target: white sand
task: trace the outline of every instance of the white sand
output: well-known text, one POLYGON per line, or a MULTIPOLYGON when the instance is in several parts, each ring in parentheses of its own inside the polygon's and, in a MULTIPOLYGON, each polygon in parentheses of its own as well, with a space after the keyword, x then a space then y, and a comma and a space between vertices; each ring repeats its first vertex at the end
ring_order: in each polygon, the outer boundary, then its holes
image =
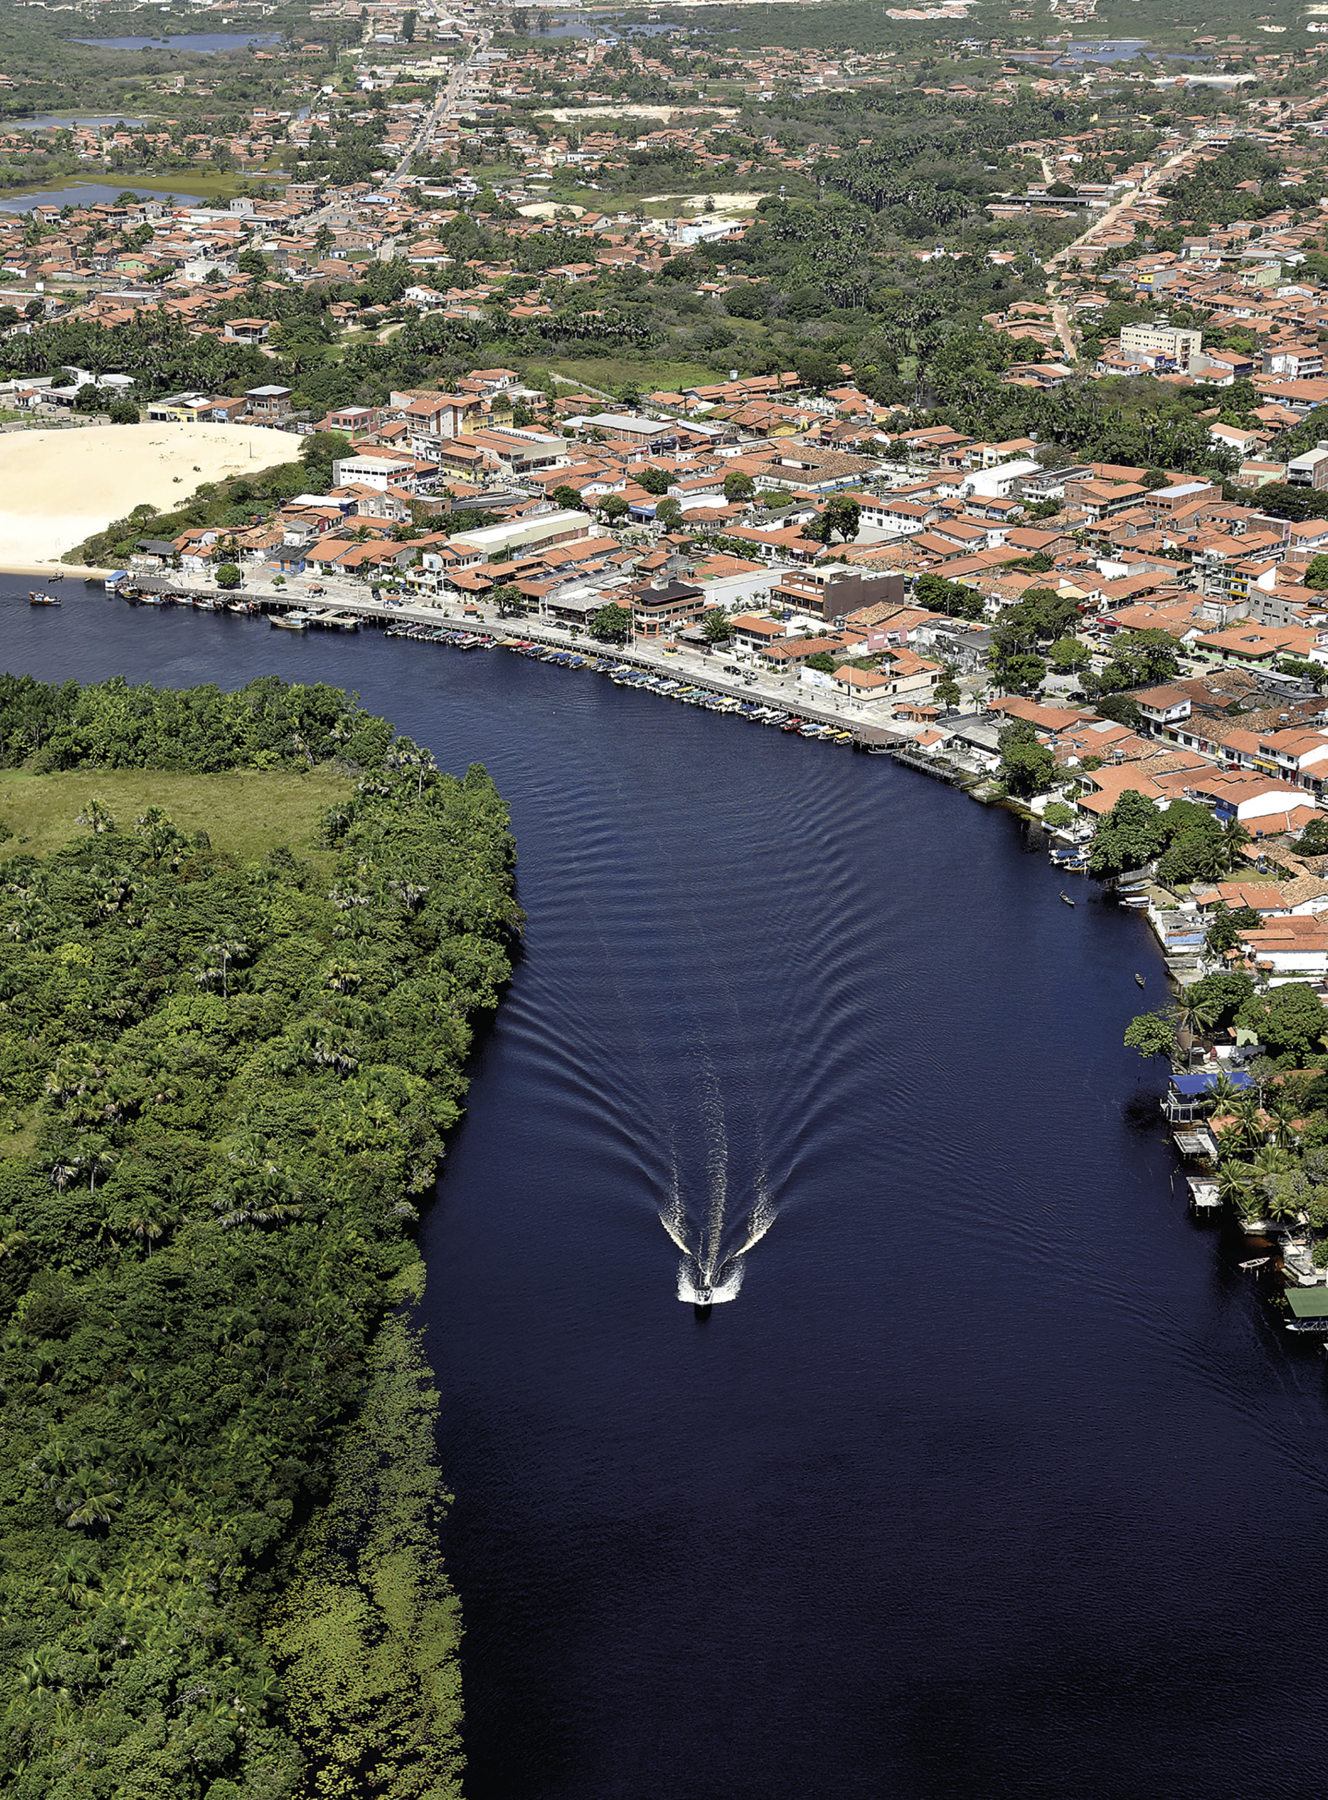
POLYGON ((570 124, 597 118, 643 118, 663 122, 687 113, 705 113, 728 118, 738 116, 738 108, 692 102, 685 106, 649 103, 630 103, 551 108, 538 116, 552 118, 559 123, 570 124))
MULTIPOLYGON (((253 426, 157 424, 0 433, 0 570, 41 573, 74 546, 146 501, 164 512, 182 505, 200 483, 296 459, 300 441, 288 434, 253 426)), ((149 521, 143 535, 152 535, 149 521)))
POLYGON ((587 209, 577 205, 547 201, 519 206, 516 210, 524 217, 551 219, 563 211, 578 217, 583 216, 587 209))
MULTIPOLYGON (((720 191, 709 194, 699 193, 685 195, 673 194, 648 195, 641 197, 642 204, 677 202, 681 211, 699 212, 703 210, 708 199, 713 201, 716 209, 720 211, 732 209, 754 209, 761 199, 768 197, 762 192, 740 192, 720 191)), ((621 203, 622 210, 627 210, 629 203, 625 198, 621 203)))

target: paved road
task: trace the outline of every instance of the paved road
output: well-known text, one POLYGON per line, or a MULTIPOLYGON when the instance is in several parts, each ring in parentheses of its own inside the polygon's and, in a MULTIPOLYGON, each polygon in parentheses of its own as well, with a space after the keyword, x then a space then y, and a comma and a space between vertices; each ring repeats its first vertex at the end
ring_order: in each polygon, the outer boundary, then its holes
POLYGON ((1071 323, 1067 309, 1057 296, 1056 286, 1059 275, 1058 265, 1072 257, 1091 238, 1114 223, 1121 213, 1139 203, 1167 180, 1176 167, 1189 153, 1188 146, 1156 169, 1136 188, 1130 190, 1116 203, 1094 218, 1084 231, 1050 258, 1046 266, 1048 276, 1047 293, 1051 304, 1053 321, 1067 361, 1073 362, 1077 353, 1071 323))
POLYGON ((307 580, 296 576, 279 589, 272 582, 248 573, 240 595, 219 594, 212 582, 175 575, 146 579, 139 584, 159 591, 196 593, 219 599, 238 598, 332 612, 347 609, 397 627, 412 625, 479 630, 495 635, 528 638, 591 655, 613 654, 653 671, 700 682, 724 692, 778 706, 801 716, 839 723, 846 728, 874 727, 896 736, 914 736, 921 726, 892 721, 885 708, 864 707, 801 683, 796 675, 781 676, 734 663, 742 673, 726 676, 725 665, 732 662, 732 654, 721 649, 710 655, 685 645, 669 649, 654 641, 621 647, 603 645, 570 628, 528 618, 500 619, 493 608, 477 608, 464 613, 461 599, 438 604, 375 602, 360 584, 323 579, 321 595, 309 597, 307 580))
POLYGON ((398 186, 408 172, 414 157, 427 141, 429 136, 441 118, 449 114, 455 102, 459 99, 466 75, 471 70, 476 55, 485 49, 492 34, 488 32, 481 32, 477 43, 465 60, 454 67, 446 82, 441 85, 432 108, 422 121, 393 172, 381 185, 385 191, 398 186))

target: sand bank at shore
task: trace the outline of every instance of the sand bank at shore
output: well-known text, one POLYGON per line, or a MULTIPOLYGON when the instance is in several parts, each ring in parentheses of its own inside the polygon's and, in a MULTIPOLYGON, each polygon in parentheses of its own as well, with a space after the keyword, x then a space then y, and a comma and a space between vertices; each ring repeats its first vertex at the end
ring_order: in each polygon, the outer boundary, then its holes
POLYGON ((0 433, 0 570, 39 575, 56 566, 64 553, 145 501, 165 512, 181 505, 201 483, 295 459, 300 441, 288 434, 255 427, 170 424, 0 433))

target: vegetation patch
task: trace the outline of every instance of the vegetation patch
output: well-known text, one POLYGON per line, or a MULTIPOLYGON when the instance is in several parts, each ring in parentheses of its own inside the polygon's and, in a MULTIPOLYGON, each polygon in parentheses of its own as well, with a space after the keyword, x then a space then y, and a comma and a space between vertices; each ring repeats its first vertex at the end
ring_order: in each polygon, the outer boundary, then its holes
POLYGON ((85 780, 81 836, 62 817, 35 849, 6 839, 0 872, 0 1387, 4 1593, 0 1767, 15 1800, 286 1800, 371 1792, 396 1799, 457 1792, 460 1695, 455 1650, 460 1624, 433 1538, 443 1494, 432 1454, 433 1391, 415 1340, 391 1315, 424 1281, 413 1231, 463 1096, 473 1020, 496 1006, 519 925, 506 809, 481 767, 458 779, 338 690, 264 680, 236 693, 48 685, 0 677, 0 767, 39 764, 46 774, 2 777, 7 793, 67 794, 85 780), (248 827, 214 800, 228 785, 255 798, 248 827), (324 861, 294 854, 318 808, 324 861), (177 805, 130 810, 156 790, 177 805))
POLYGON ((301 771, 239 770, 204 777, 158 771, 81 769, 36 777, 16 770, 0 775, 0 821, 12 835, 6 851, 43 856, 87 835, 91 806, 98 804, 125 825, 154 806, 162 809, 188 834, 206 833, 214 849, 256 859, 284 846, 318 866, 330 864, 333 854, 320 842, 320 828, 327 809, 352 794, 354 778, 333 766, 301 771))

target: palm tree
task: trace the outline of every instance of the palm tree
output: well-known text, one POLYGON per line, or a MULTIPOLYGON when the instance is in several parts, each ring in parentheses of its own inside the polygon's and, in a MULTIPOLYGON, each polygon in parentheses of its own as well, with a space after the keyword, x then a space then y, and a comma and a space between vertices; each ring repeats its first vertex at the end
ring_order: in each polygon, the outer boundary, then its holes
POLYGON ((127 1223, 133 1235, 146 1245, 149 1258, 151 1257, 153 1244, 165 1234, 166 1224, 156 1214, 155 1209, 150 1206, 144 1206, 129 1216, 127 1223))
POLYGON ((105 1472, 80 1470, 74 1478, 64 1497, 66 1504, 71 1504, 65 1520, 66 1529, 102 1526, 110 1523, 114 1512, 120 1505, 120 1497, 105 1472))
POLYGON ((1290 1220, 1294 1222, 1300 1219, 1304 1204, 1303 1182, 1278 1178, 1268 1178, 1262 1184, 1264 1195, 1263 1208, 1266 1214, 1276 1220, 1290 1220))
POLYGON ((1234 1159, 1223 1159, 1219 1165, 1218 1185, 1221 1199, 1243 1215, 1249 1215, 1253 1198, 1250 1167, 1247 1163, 1234 1159))
POLYGON ((1238 1124, 1229 1122, 1216 1130, 1215 1136, 1220 1156, 1224 1158, 1238 1158, 1240 1154, 1247 1146, 1244 1132, 1238 1124))
POLYGON ((94 1600, 99 1586, 99 1571, 86 1557, 76 1552, 67 1557, 52 1570, 48 1590, 66 1604, 81 1611, 94 1600))
POLYGON ((99 1174, 104 1176, 114 1169, 118 1160, 116 1153, 111 1149, 104 1139, 98 1137, 87 1140, 83 1148, 83 1154, 90 1178, 89 1185, 90 1193, 95 1191, 95 1183, 99 1174))
POLYGON ((218 971, 205 967, 196 972, 195 979, 199 985, 208 985, 214 979, 220 979, 223 987, 223 997, 228 999, 228 974, 231 963, 248 955, 248 948, 244 943, 234 940, 222 940, 206 947, 205 954, 218 960, 218 971))
POLYGON ((1231 1111, 1238 1121, 1245 1139, 1252 1144, 1260 1142, 1266 1137, 1261 1118, 1262 1110, 1258 1094, 1252 1088, 1242 1089, 1231 1105, 1231 1111))
POLYGON ((1273 1144, 1266 1144, 1256 1153, 1251 1166, 1256 1178, 1265 1182, 1275 1177, 1292 1173, 1296 1167, 1296 1160, 1288 1150, 1273 1144))
POLYGON ((1294 1097, 1283 1088, 1279 1088, 1266 1099, 1264 1110, 1273 1122, 1272 1141, 1278 1148, 1289 1149, 1295 1140, 1294 1121, 1302 1112, 1294 1097))
POLYGON ((78 816, 76 823, 90 825, 95 835, 115 831, 115 820, 108 807, 100 799, 93 798, 78 816))
POLYGON ((1174 1002, 1178 1022, 1185 1031, 1188 1039, 1188 1054, 1192 1057, 1195 1037, 1202 1030, 1212 1025, 1219 1016, 1220 1009, 1209 996, 1199 993, 1196 985, 1181 989, 1174 1002))
MULTIPOLYGON (((1224 1069, 1210 1082, 1206 1097, 1215 1113, 1231 1112, 1235 1101, 1244 1090, 1234 1082, 1228 1071, 1224 1069)), ((1193 991, 1187 989, 1182 992, 1187 993, 1193 991)))
POLYGON ((1230 872, 1243 858, 1243 851, 1251 841, 1251 834, 1236 818, 1232 818, 1222 827, 1219 840, 1226 870, 1230 872))

